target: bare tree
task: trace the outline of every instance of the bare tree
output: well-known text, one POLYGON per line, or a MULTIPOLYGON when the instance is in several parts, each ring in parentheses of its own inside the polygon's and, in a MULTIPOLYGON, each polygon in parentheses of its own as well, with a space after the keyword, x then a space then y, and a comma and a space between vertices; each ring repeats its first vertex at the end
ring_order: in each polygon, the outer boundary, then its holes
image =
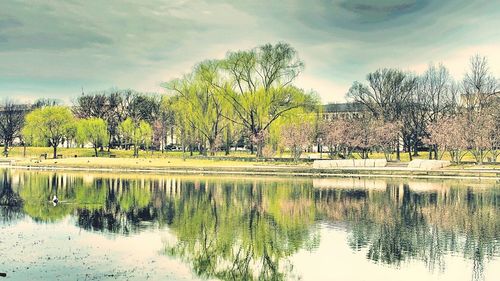
MULTIPOLYGON (((420 101, 425 112, 426 113, 424 125, 437 122, 440 119, 448 115, 456 113, 458 98, 457 99, 458 90, 458 86, 451 78, 447 69, 441 64, 437 66, 431 64, 421 77, 419 78, 418 89, 418 93, 421 97, 420 101)), ((429 159, 432 159, 432 152, 434 152, 434 159, 438 158, 437 145, 431 145, 429 151, 429 159)), ((422 137, 428 137, 428 132, 424 126, 422 133, 422 137)))
POLYGON ((482 111, 490 105, 496 94, 498 89, 498 82, 496 78, 491 75, 486 57, 482 57, 477 54, 470 59, 470 68, 463 79, 462 84, 462 104, 468 113, 475 111, 482 111))
MULTIPOLYGON (((385 121, 390 122, 394 122, 401 121, 406 108, 411 99, 412 93, 417 84, 417 78, 398 69, 380 69, 367 75, 368 86, 355 81, 347 94, 348 98, 365 105, 377 119, 381 118, 385 121)), ((400 160, 400 150, 398 143, 397 148, 397 159, 400 160)), ((403 135, 406 132, 402 131, 403 135)))
POLYGON ((3 104, 3 105, 0 109, 0 135, 4 144, 4 150, 3 152, 5 156, 8 156, 8 151, 14 140, 21 135, 21 130, 24 124, 24 120, 25 116, 29 109, 27 105, 17 104, 11 101, 7 100, 3 104))

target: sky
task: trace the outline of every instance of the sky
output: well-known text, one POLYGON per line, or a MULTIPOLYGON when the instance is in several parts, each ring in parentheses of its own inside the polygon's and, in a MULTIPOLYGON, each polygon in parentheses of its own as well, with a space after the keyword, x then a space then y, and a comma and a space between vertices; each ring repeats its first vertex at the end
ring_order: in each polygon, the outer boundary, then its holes
POLYGON ((206 59, 221 59, 229 51, 246 50, 268 43, 286 42, 294 46, 306 67, 295 82, 298 87, 318 92, 323 102, 342 102, 353 81, 365 81, 366 74, 382 67, 396 67, 419 74, 423 72, 430 63, 446 65, 454 78, 461 79, 467 70, 469 58, 476 53, 487 57, 493 75, 500 79, 500 0, 381 0, 377 1, 347 0, 163 0, 116 0, 98 1, 50 0, 42 1, 0 0, 0 98, 30 101, 40 97, 58 98, 68 103, 83 92, 90 92, 115 88, 130 88, 146 92, 165 92, 160 84, 188 73, 196 63, 206 59))

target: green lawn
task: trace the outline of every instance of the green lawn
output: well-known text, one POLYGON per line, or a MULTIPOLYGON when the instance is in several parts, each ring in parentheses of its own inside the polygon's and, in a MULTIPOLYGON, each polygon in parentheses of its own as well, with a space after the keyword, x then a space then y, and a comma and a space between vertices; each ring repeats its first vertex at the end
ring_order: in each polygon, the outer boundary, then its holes
MULTIPOLYGON (((23 157, 23 147, 12 147, 9 152, 9 157, 14 158, 39 159, 41 154, 47 153, 49 159, 52 157, 53 151, 51 147, 26 147, 26 157, 23 157)), ((162 153, 157 151, 153 152, 140 151, 139 156, 140 159, 183 159, 183 153, 180 151, 169 151, 162 153)), ((94 150, 90 148, 58 148, 57 154, 63 154, 63 158, 75 158, 75 154, 78 158, 84 157, 94 157, 94 150)), ((118 158, 133 158, 133 150, 118 150, 114 149, 109 152, 105 151, 99 152, 99 157, 109 158, 110 153, 114 155, 118 158)), ((216 156, 222 158, 246 158, 252 158, 256 156, 246 151, 231 151, 230 155, 227 157, 223 151, 217 153, 216 156)), ((320 155, 319 153, 303 153, 302 158, 306 158, 319 159, 320 155)), ((368 156, 372 159, 380 159, 384 158, 384 153, 372 153, 368 156)), ((421 152, 413 159, 428 159, 428 152, 421 152)), ((408 153, 401 153, 401 162, 409 162, 409 157, 408 153)), ((467 153, 463 159, 463 161, 474 161, 474 157, 471 153, 467 153)), ((276 154, 275 157, 280 158, 290 158, 290 154, 286 152, 282 154, 276 154)), ((192 157, 198 160, 204 157, 195 151, 192 157)), ((446 153, 443 158, 443 160, 450 160, 450 155, 446 153)), ((323 152, 322 159, 328 159, 328 154, 323 152)), ((188 152, 184 154, 184 155, 189 161, 190 157, 188 152)), ((354 158, 359 158, 359 154, 354 154, 354 158)), ((395 152, 391 159, 396 159, 395 152)), ((204 160, 207 161, 217 161, 215 160, 204 160)), ((242 161, 233 161, 237 163, 242 161)))

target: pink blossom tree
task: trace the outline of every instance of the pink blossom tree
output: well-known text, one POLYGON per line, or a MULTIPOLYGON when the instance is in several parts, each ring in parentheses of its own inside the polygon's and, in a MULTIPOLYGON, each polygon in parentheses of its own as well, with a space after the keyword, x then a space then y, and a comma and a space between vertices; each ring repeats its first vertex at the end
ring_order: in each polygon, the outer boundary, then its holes
POLYGON ((380 120, 374 123, 374 138, 373 142, 379 149, 383 151, 386 159, 388 161, 392 160, 392 153, 395 149, 398 142, 399 134, 401 126, 398 122, 384 122, 380 120))
POLYGON ((346 158, 350 154, 348 148, 348 132, 350 128, 350 123, 343 119, 337 119, 333 120, 324 122, 322 126, 323 143, 328 147, 329 155, 331 159, 338 157, 346 158))
POLYGON ((281 134, 281 139, 282 145, 289 148, 294 161, 298 161, 302 153, 312 142, 313 128, 309 122, 305 121, 304 122, 294 123, 287 124, 282 127, 281 134))
POLYGON ((438 158, 441 159, 446 152, 450 154, 452 161, 459 163, 467 152, 468 144, 466 128, 467 120, 462 116, 454 116, 450 117, 445 117, 433 123, 429 124, 428 129, 430 136, 426 143, 437 145, 440 151, 438 158))
POLYGON ((464 129, 467 133, 467 142, 471 152, 475 159, 478 164, 482 164, 486 153, 491 149, 495 149, 495 138, 498 138, 498 131, 495 130, 495 123, 493 117, 490 115, 475 112, 471 114, 471 118, 467 118, 464 129))

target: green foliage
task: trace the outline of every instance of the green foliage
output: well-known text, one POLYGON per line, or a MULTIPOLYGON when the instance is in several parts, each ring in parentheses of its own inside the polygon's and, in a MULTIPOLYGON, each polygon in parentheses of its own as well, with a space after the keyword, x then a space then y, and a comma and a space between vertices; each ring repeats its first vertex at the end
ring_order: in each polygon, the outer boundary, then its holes
MULTIPOLYGON (((229 107, 223 96, 225 89, 221 86, 224 82, 220 79, 220 62, 216 61, 206 61, 197 65, 191 74, 186 76, 182 79, 171 81, 168 86, 172 90, 178 95, 175 103, 175 107, 180 120, 185 122, 184 127, 187 131, 191 128, 195 129, 200 135, 201 139, 206 140, 212 155, 215 153, 216 147, 221 138, 221 134, 227 125, 227 119, 223 116, 229 116, 229 107)), ((202 141, 202 145, 204 146, 204 141, 202 141)))
MULTIPOLYGON (((234 52, 229 53, 224 60, 216 61, 205 61, 196 66, 192 73, 182 78, 167 83, 167 87, 178 96, 177 120, 186 122, 181 125, 184 136, 188 134, 194 135, 189 139, 195 138, 198 133, 202 145, 207 141, 213 155, 215 146, 220 146, 221 133, 225 128, 232 127, 243 128, 243 136, 250 140, 252 145, 257 145, 257 157, 262 156, 262 150, 271 125, 282 116, 304 111, 308 112, 316 109, 319 100, 316 94, 303 91, 292 84, 303 68, 303 62, 299 59, 296 50, 286 43, 279 43, 275 45, 267 44, 251 50, 234 52)), ((227 129, 226 144, 230 144, 230 134, 232 129, 227 129)), ((301 118, 298 114, 294 118, 301 118)))
POLYGON ((108 144, 109 139, 107 129, 107 123, 103 119, 97 118, 91 118, 87 119, 82 119, 78 120, 77 125, 77 131, 76 136, 78 143, 83 145, 90 142, 95 150, 95 156, 98 157, 97 148, 102 147, 108 144))
POLYGON ((128 118, 120 124, 120 131, 123 136, 125 140, 134 145, 134 156, 138 158, 138 152, 141 145, 147 147, 151 144, 152 136, 152 129, 150 125, 146 122, 141 120, 139 121, 135 121, 131 118, 128 118))
POLYGON ((47 106, 34 110, 26 116, 26 123, 22 131, 23 137, 32 144, 45 145, 47 144, 53 148, 54 152, 54 158, 56 158, 57 152, 57 147, 72 136, 75 131, 75 120, 69 108, 62 106, 47 106))

